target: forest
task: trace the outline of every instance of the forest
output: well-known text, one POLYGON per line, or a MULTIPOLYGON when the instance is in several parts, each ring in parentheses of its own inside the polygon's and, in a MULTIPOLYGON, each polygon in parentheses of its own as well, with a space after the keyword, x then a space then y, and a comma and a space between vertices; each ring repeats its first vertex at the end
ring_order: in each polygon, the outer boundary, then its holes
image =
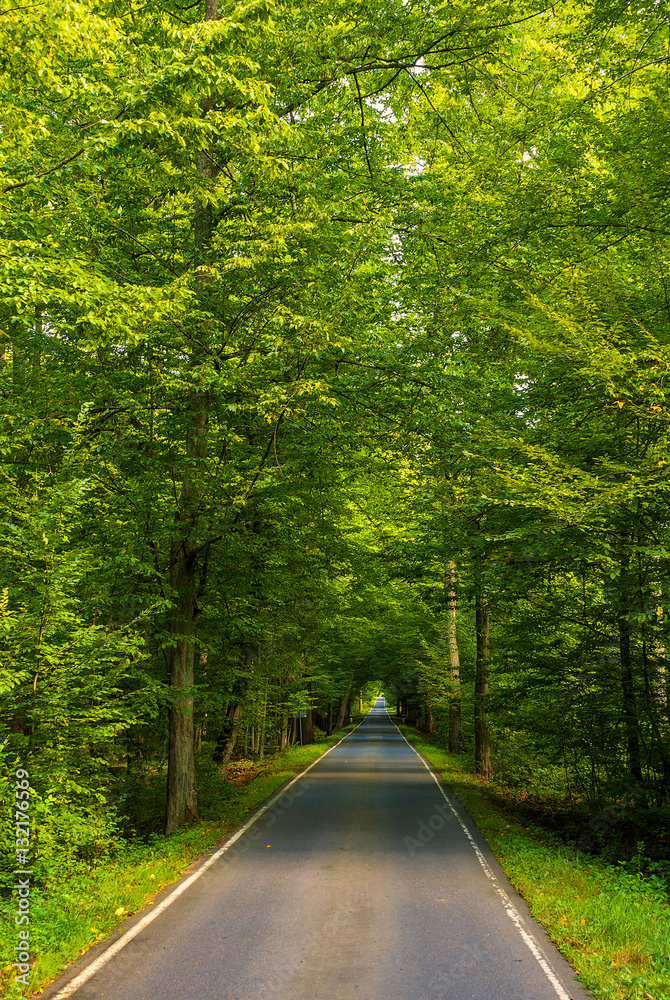
MULTIPOLYGON (((616 860, 638 853, 670 875, 670 358, 670 15, 660 0, 383 0, 204 0, 54 0, 0 11, 2 100, 0 206, 0 620, 0 799, 13 798, 15 769, 28 768, 39 835, 35 878, 47 879, 61 857, 97 858, 136 840, 178 830, 215 810, 238 761, 258 761, 340 730, 382 690, 391 711, 461 759, 503 798, 552 822, 579 849, 616 860)), ((8 812, 0 826, 5 859, 14 835, 8 812)), ((12 857, 1 870, 3 891, 12 886, 12 857)))

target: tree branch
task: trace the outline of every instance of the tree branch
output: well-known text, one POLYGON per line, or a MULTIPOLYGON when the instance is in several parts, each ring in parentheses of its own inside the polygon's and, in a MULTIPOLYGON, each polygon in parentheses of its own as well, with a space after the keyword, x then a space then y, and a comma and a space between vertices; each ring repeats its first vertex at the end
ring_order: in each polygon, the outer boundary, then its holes
POLYGON ((25 186, 50 174, 55 172, 61 168, 74 160, 78 157, 85 151, 86 147, 81 147, 80 149, 48 170, 44 171, 32 178, 9 185, 2 190, 0 194, 4 194, 11 191, 25 186))
POLYGON ((284 407, 276 421, 269 442, 251 483, 243 498, 241 506, 232 522, 233 525, 237 523, 245 508, 246 503, 250 496, 264 466, 276 441, 276 437, 279 426, 286 412, 286 407, 284 407))
POLYGON ((360 111, 363 144, 364 148, 368 171, 372 180, 374 177, 371 165, 367 143, 365 127, 364 111, 362 97, 358 79, 358 75, 354 72, 354 78, 357 92, 360 111))

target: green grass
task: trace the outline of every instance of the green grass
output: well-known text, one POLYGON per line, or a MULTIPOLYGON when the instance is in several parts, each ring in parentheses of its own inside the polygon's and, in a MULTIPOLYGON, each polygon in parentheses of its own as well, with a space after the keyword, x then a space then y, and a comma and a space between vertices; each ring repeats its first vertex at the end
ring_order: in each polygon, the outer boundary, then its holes
POLYGON ((354 728, 361 718, 356 718, 353 725, 313 745, 292 748, 266 760, 262 772, 232 794, 221 816, 178 831, 169 837, 155 836, 150 843, 125 842, 117 855, 93 865, 81 861, 65 884, 52 884, 43 891, 33 889, 31 895, 31 956, 34 960, 27 988, 15 982, 11 956, 16 942, 13 901, 0 901, 0 949, 3 965, 0 969, 0 993, 9 1000, 36 993, 95 943, 105 938, 124 917, 143 908, 159 890, 177 879, 188 866, 204 852, 225 838, 226 834, 293 775, 304 768, 354 728))
POLYGON ((625 867, 608 865, 568 849, 549 833, 527 827, 488 796, 484 782, 464 769, 462 759, 436 746, 405 725, 400 729, 457 793, 492 849, 511 883, 524 896, 534 917, 544 925, 551 938, 578 973, 584 986, 597 998, 670 1000, 670 910, 666 888, 660 879, 648 878, 625 867))

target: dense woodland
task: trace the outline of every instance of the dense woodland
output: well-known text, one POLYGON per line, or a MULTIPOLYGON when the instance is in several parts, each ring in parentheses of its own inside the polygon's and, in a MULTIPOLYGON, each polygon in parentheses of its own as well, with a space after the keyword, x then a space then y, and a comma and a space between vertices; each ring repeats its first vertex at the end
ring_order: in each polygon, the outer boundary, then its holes
POLYGON ((670 16, 660 1, 383 0, 133 2, 56 0, 1 11, 0 433, 1 575, 0 744, 6 777, 19 761, 31 771, 43 858, 63 849, 91 858, 125 837, 178 828, 217 806, 234 761, 273 754, 303 736, 307 742, 342 727, 374 692, 510 794, 573 803, 587 820, 584 847, 602 851, 611 832, 667 854, 670 828, 670 485, 670 16))

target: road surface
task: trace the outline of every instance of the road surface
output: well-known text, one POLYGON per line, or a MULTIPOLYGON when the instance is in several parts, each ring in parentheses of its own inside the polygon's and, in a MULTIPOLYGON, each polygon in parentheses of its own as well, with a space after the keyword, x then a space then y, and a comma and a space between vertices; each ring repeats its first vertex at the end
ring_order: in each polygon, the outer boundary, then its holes
POLYGON ((48 1000, 263 1000, 588 1000, 572 971, 512 889, 467 814, 402 737, 379 700, 362 725, 300 777, 219 856, 206 859, 209 866, 195 880, 167 888, 153 906, 124 922, 111 938, 96 947, 43 993, 48 1000))

